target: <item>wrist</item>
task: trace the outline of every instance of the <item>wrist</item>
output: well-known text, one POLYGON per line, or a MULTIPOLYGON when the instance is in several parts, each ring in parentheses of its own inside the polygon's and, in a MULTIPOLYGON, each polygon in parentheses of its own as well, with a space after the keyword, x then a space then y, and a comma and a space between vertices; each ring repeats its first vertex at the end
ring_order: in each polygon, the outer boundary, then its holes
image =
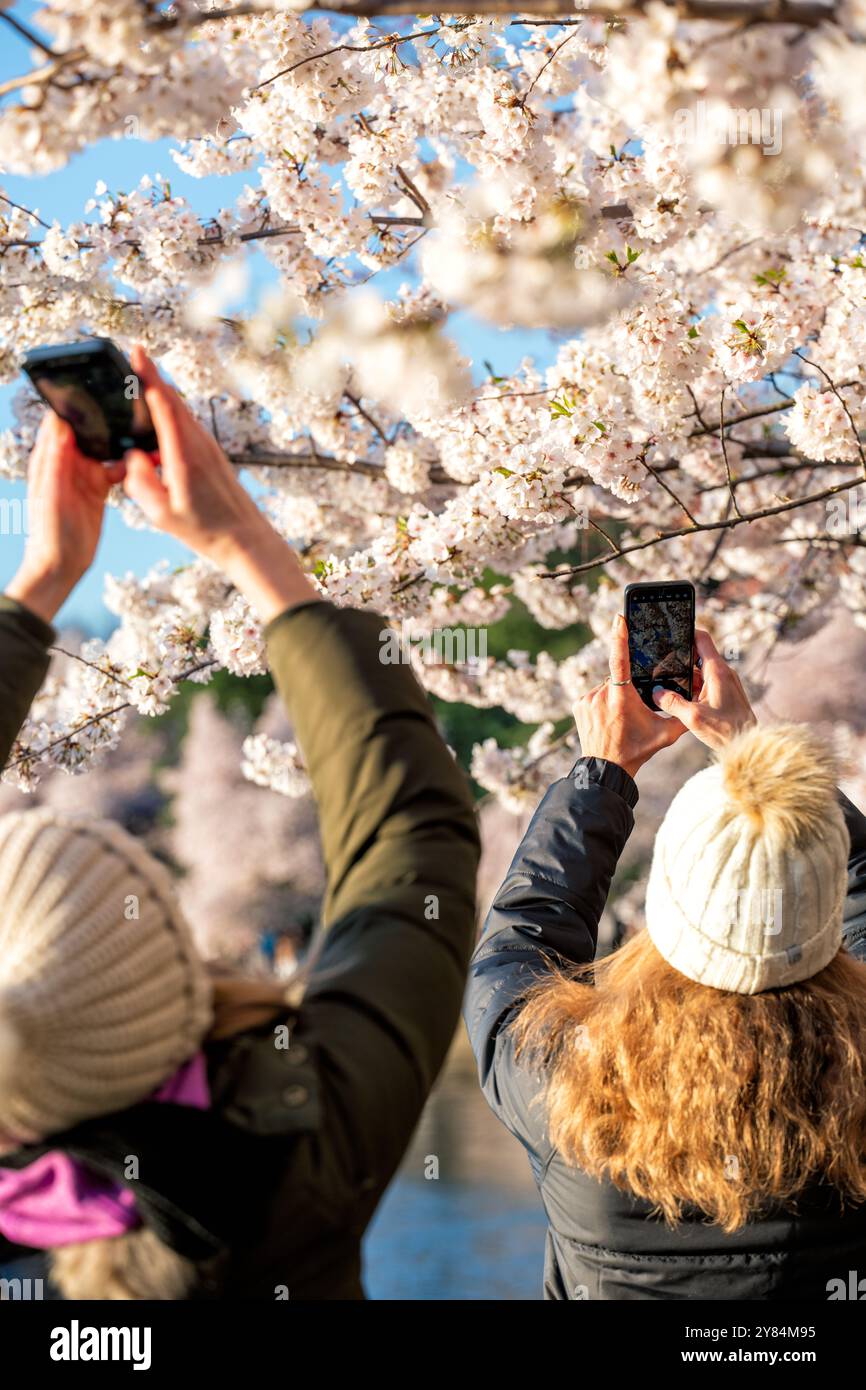
POLYGON ((582 746, 582 756, 595 758, 601 761, 606 762, 620 769, 626 773, 633 779, 639 769, 643 764, 644 759, 625 759, 612 751, 604 752, 594 752, 582 746))
POLYGON ((267 624, 285 610, 299 603, 322 598, 304 572, 292 547, 262 518, 260 523, 253 523, 248 530, 225 537, 219 556, 212 557, 248 602, 263 624, 267 624))
POLYGON ((25 560, 5 590, 6 595, 20 603, 47 623, 51 623, 77 582, 79 576, 73 577, 56 568, 34 565, 25 560))
POLYGON ((207 548, 207 557, 231 577, 234 569, 244 565, 251 557, 273 549, 275 541, 281 543, 281 539, 264 516, 254 507, 254 515, 238 522, 235 526, 218 534, 207 548))

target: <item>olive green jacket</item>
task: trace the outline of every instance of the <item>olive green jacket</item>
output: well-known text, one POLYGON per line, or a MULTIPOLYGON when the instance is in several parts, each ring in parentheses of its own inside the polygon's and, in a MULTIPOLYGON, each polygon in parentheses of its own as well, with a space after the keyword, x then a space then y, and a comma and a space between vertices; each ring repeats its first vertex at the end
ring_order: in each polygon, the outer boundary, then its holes
MULTIPOLYGON (((273 1023, 206 1048, 213 1106, 208 1112, 147 1102, 3 1157, 4 1164, 21 1167, 49 1149, 62 1149, 100 1171, 124 1181, 124 1156, 134 1152, 142 1158, 134 1187, 139 1213, 162 1239, 209 1270, 196 1296, 255 1298, 349 1298, 362 1297, 360 1239, 402 1156, 455 1032, 475 929, 474 892, 479 843, 468 782, 437 731, 429 701, 407 666, 381 662, 383 620, 374 614, 314 602, 288 610, 269 625, 266 633, 270 665, 304 757, 318 807, 327 878, 324 943, 299 1009, 285 1012, 292 1045, 276 1048, 273 1023)), ((47 669, 48 627, 9 599, 0 599, 0 760, 4 760, 47 669)))

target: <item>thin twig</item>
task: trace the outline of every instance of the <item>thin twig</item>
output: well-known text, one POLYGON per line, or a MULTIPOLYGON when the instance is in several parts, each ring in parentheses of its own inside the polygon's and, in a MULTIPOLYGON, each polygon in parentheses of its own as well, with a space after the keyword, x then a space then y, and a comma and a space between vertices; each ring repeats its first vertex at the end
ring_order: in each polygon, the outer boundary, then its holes
POLYGON ((0 15, 0 19, 13 29, 18 35, 51 58, 56 60, 60 55, 45 42, 30 28, 8 12, 2 11, 0 15))
POLYGON ((724 404, 726 387, 723 387, 721 393, 719 419, 719 436, 722 450, 728 488, 732 504, 737 516, 741 516, 732 481, 732 477, 727 448, 727 443, 725 433, 724 404))
MULTIPOLYGON (((7 771, 26 763, 39 761, 44 755, 62 744, 73 740, 88 728, 131 708, 133 702, 127 701, 92 716, 76 728, 53 740, 43 747, 30 751, 6 764, 7 771)), ((211 659, 196 665, 181 673, 171 681, 176 686, 193 675, 216 664, 215 660, 211 659)))
POLYGON ((657 532, 655 536, 624 546, 616 547, 614 553, 601 555, 592 560, 564 570, 538 575, 542 579, 557 579, 572 576, 607 564, 635 552, 674 540, 705 532, 733 529, 740 525, 778 515, 822 501, 863 484, 859 476, 854 479, 834 486, 803 498, 789 501, 736 517, 710 522, 702 522, 692 527, 684 527, 664 532, 657 532))
POLYGON ((131 688, 130 682, 101 667, 96 663, 89 661, 78 653, 74 653, 55 645, 48 648, 49 651, 54 652, 70 659, 77 661, 118 684, 131 688))
POLYGON ((672 499, 682 510, 693 524, 698 525, 697 521, 685 503, 674 491, 653 467, 649 464, 645 458, 641 457, 640 461, 647 470, 672 499))
POLYGON ((801 349, 794 349, 794 354, 808 366, 819 372, 825 379, 842 407, 850 424, 853 436, 857 446, 861 463, 866 476, 866 453, 863 446, 858 429, 848 406, 830 375, 818 364, 805 357, 801 349))

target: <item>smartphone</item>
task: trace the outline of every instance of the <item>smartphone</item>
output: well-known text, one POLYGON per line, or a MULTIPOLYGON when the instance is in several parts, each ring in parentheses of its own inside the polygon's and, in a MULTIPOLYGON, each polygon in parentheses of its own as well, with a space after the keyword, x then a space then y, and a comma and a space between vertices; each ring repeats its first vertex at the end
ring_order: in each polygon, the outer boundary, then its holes
POLYGON ((695 589, 690 581, 630 583, 625 590, 625 616, 627 627, 632 682, 646 705, 656 713, 661 713, 652 698, 653 687, 658 686, 677 692, 691 701, 693 694, 695 612, 695 589))
POLYGON ((150 415, 137 378, 128 360, 110 339, 93 338, 85 341, 35 348, 24 355, 21 365, 39 394, 58 415, 72 425, 79 448, 85 455, 99 462, 119 460, 130 447, 154 453, 158 446, 150 415))

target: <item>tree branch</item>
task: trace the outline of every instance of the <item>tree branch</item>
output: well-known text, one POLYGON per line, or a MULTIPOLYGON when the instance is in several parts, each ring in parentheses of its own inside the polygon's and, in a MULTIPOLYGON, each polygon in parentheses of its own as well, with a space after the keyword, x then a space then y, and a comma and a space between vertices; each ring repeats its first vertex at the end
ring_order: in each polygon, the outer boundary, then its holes
POLYGON ((630 554, 675 539, 680 539, 699 533, 733 529, 740 525, 796 510, 837 495, 854 487, 863 485, 862 480, 859 476, 853 480, 839 484, 814 494, 749 513, 712 522, 703 522, 696 525, 658 533, 654 536, 628 545, 616 547, 613 553, 605 554, 571 568, 540 575, 541 579, 558 579, 571 576, 594 569, 630 554))

